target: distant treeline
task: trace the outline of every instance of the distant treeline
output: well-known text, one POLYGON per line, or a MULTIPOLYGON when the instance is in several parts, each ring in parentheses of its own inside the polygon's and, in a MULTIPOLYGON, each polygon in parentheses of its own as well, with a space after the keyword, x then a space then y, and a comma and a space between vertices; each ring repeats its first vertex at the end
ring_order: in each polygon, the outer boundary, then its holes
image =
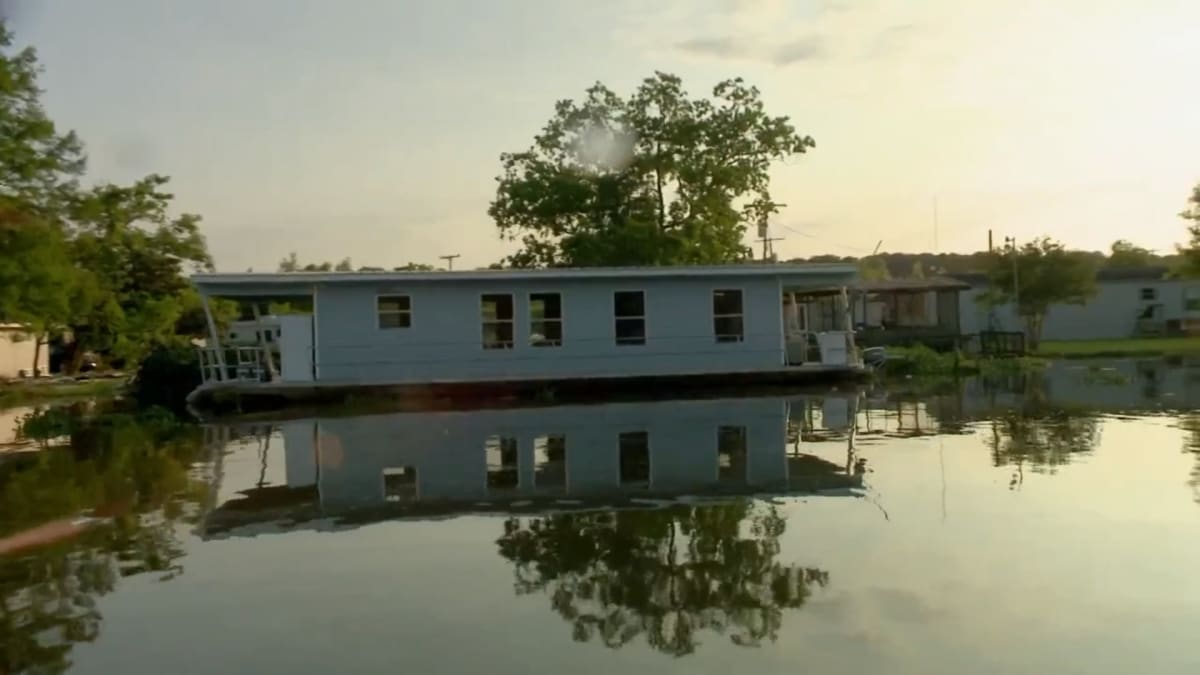
MULTIPOLYGON (((866 268, 886 267, 886 276, 893 279, 936 275, 978 272, 983 274, 991 269, 990 262, 995 254, 984 251, 969 253, 884 253, 860 257, 825 254, 804 258, 794 258, 787 262, 841 262, 858 264, 866 268)), ((1173 269, 1181 263, 1178 253, 1164 256, 1119 240, 1109 253, 1094 251, 1082 251, 1076 252, 1091 259, 1097 267, 1124 267, 1165 266, 1173 269)))

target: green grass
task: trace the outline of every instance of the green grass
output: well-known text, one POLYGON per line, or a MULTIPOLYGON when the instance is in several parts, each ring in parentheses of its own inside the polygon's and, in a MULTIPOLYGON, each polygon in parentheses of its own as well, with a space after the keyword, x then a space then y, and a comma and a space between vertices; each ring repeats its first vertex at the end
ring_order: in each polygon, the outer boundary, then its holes
POLYGON ((114 378, 67 382, 26 382, 0 383, 0 407, 21 405, 66 398, 89 398, 115 396, 127 385, 124 379, 114 378))
POLYGON ((1136 338, 1117 340, 1043 341, 1035 355, 1045 358, 1106 358, 1170 356, 1192 354, 1200 355, 1200 337, 1179 337, 1175 338, 1136 338))
POLYGON ((888 360, 881 371, 885 377, 956 377, 974 375, 991 375, 1016 374, 1040 370, 1048 364, 1047 360, 1039 357, 977 358, 954 352, 937 352, 920 344, 910 347, 887 347, 888 360))

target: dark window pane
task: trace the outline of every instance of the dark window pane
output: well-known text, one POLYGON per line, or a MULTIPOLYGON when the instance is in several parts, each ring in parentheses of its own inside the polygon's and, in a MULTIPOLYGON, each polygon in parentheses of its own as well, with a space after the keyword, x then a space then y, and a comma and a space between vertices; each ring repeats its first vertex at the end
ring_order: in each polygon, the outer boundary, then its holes
POLYGON ((717 342, 739 342, 743 340, 743 322, 740 316, 733 317, 716 317, 714 320, 714 331, 717 342))
POLYGON ((559 346, 562 342, 562 326, 561 321, 538 321, 531 325, 530 343, 534 346, 559 346))
POLYGON ((407 313, 385 313, 379 315, 379 328, 408 328, 411 324, 411 315, 407 313))
POLYGON ((487 466, 487 485, 489 489, 509 489, 519 487, 517 439, 512 437, 504 437, 492 436, 485 442, 485 451, 487 466))
POLYGON ((482 296, 481 302, 482 316, 483 320, 488 321, 511 321, 513 318, 513 299, 511 294, 490 294, 482 296))
POLYGON ((561 487, 566 485, 566 447, 564 435, 550 435, 534 438, 534 483, 536 487, 561 487))
POLYGON ((530 314, 531 320, 556 319, 562 319, 561 306, 561 296, 557 293, 536 293, 530 295, 530 314))
POLYGON ((511 322, 500 322, 498 323, 485 323, 483 326, 483 347, 490 349, 511 349, 513 346, 513 326, 511 322))
POLYGON ((645 344, 645 320, 640 318, 630 319, 617 318, 615 324, 615 329, 616 343, 619 345, 638 345, 645 344))
POLYGON ((397 311, 407 311, 411 308, 409 296, 380 296, 377 303, 378 311, 382 312, 397 311))
POLYGON ((650 478, 650 468, 648 432, 626 432, 620 434, 618 439, 620 472, 620 484, 639 483, 647 483, 650 478))
POLYGON ((713 292, 713 311, 714 315, 742 314, 742 294, 740 290, 718 290, 713 292))
POLYGON ((614 293, 614 316, 619 317, 640 317, 644 316, 644 294, 640 291, 624 291, 614 293))
POLYGON ((410 466, 392 467, 383 469, 384 497, 386 501, 400 501, 417 498, 417 468, 410 466))
POLYGON ((746 439, 747 435, 745 426, 720 426, 718 430, 718 478, 723 481, 734 480, 740 480, 745 477, 747 444, 746 439))

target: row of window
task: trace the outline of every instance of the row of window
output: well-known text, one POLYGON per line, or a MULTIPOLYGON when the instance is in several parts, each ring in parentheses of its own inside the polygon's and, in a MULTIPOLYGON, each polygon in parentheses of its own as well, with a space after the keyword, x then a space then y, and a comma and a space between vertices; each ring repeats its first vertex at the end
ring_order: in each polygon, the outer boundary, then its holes
MULTIPOLYGON (((627 487, 648 487, 650 482, 650 433, 645 431, 619 432, 617 440, 620 485, 627 487)), ((534 441, 534 460, 533 485, 540 488, 566 487, 567 437, 562 434, 538 436, 534 441)), ((510 436, 492 436, 486 440, 484 447, 487 466, 487 488, 495 490, 515 489, 519 487, 518 439, 510 436)), ((747 449, 747 428, 743 426, 721 426, 717 428, 718 482, 745 480, 747 449)), ((417 469, 413 466, 384 468, 383 473, 384 496, 387 501, 405 501, 418 497, 417 469)))
MULTIPOLYGON (((481 295, 481 340, 484 349, 513 349, 515 345, 514 335, 515 311, 514 296, 509 293, 481 295)), ((553 292, 529 294, 529 343, 535 347, 557 347, 563 344, 563 318, 561 293, 553 292)), ((613 293, 613 313, 615 345, 644 345, 646 341, 645 291, 618 291, 613 293)), ((742 291, 735 289, 713 290, 712 303, 713 329, 716 342, 740 342, 744 340, 744 323, 742 291)), ((412 326, 413 316, 411 297, 406 295, 385 295, 377 298, 378 328, 383 329, 406 329, 412 326)))

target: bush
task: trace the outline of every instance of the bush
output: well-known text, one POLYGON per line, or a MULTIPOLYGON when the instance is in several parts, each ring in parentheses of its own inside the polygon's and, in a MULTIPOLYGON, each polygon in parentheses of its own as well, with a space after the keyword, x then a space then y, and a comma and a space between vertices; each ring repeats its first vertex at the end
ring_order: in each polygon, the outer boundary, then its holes
POLYGON ((140 407, 159 406, 175 412, 185 412, 187 395, 202 383, 198 353, 195 348, 187 343, 154 348, 141 362, 131 387, 132 397, 140 407))

